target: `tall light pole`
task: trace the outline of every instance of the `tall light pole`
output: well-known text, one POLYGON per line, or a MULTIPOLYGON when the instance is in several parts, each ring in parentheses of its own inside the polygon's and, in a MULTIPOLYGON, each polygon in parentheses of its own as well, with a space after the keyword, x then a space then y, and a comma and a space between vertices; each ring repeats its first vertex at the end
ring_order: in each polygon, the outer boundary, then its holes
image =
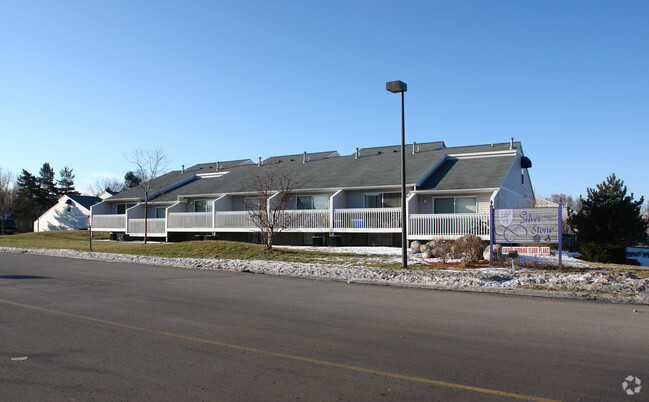
POLYGON ((386 82, 386 90, 387 90, 393 93, 401 93, 401 124, 402 128, 401 137, 401 198, 402 246, 402 267, 407 269, 407 226, 406 203, 406 191, 405 187, 406 175, 405 150, 405 120, 404 95, 407 90, 407 84, 401 81, 393 81, 389 82, 386 82))

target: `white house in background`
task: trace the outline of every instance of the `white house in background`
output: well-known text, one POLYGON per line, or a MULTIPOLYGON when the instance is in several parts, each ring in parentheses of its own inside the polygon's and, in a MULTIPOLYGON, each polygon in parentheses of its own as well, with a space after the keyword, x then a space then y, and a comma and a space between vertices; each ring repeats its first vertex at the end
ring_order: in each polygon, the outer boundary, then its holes
MULTIPOLYGON (((323 243, 349 245, 401 245, 402 220, 408 222, 407 240, 454 239, 469 233, 489 239, 490 202, 497 208, 514 208, 534 206, 534 194, 528 171, 531 166, 531 160, 524 156, 521 144, 510 139, 507 143, 448 147, 441 141, 409 145, 406 154, 406 217, 401 217, 401 146, 392 146, 358 149, 352 155, 341 155, 335 151, 277 156, 256 162, 246 160, 200 164, 166 174, 154 180, 146 212, 137 187, 122 192, 92 207, 92 230, 138 237, 144 236, 145 214, 148 236, 174 241, 185 240, 207 235, 224 240, 255 241, 258 232, 247 209, 254 198, 252 180, 256 172, 269 166, 282 166, 296 172, 297 183, 292 200, 285 213, 293 220, 292 225, 277 238, 277 244, 298 244, 323 243)), ((273 201, 274 195, 266 201, 269 206, 273 201)))
POLYGON ((114 194, 106 191, 96 197, 92 196, 74 195, 63 195, 56 204, 40 216, 33 224, 33 228, 34 232, 39 232, 57 230, 69 230, 88 229, 88 218, 91 214, 91 206, 100 203, 114 194))

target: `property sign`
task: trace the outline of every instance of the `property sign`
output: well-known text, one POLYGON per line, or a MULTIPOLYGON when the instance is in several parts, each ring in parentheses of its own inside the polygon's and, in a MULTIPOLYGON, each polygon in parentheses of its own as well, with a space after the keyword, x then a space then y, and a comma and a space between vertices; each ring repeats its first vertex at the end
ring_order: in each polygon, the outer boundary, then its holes
POLYGON ((550 247, 546 247, 540 246, 542 247, 502 247, 502 253, 507 254, 511 251, 516 251, 520 254, 530 254, 537 255, 539 254, 550 255, 550 247))
POLYGON ((494 227, 493 239, 494 243, 523 243, 548 244, 559 243, 560 239, 561 229, 559 225, 559 208, 551 207, 546 208, 499 209, 494 210, 494 227))

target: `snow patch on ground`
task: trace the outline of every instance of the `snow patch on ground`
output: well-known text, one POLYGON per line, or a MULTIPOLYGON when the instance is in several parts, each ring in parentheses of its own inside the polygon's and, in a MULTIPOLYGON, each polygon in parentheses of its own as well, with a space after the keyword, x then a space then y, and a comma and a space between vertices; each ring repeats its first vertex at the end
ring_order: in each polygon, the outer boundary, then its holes
POLYGON ((633 247, 627 247, 627 259, 634 259, 638 261, 640 265, 645 267, 649 266, 649 248, 633 247))
MULTIPOLYGON (((639 279, 627 273, 612 273, 600 271, 572 272, 527 270, 506 268, 492 268, 453 270, 414 270, 386 269, 370 267, 352 267, 342 265, 225 259, 172 258, 75 251, 70 250, 28 249, 0 247, 0 253, 21 253, 124 263, 135 263, 191 269, 202 269, 247 272, 315 279, 326 279, 351 282, 442 289, 538 295, 543 296, 597 299, 644 304, 649 304, 649 279, 639 279), (548 287, 549 291, 540 289, 548 287)), ((355 248, 357 253, 392 255, 396 252, 400 256, 401 249, 385 247, 344 248, 328 248, 327 251, 351 252, 355 248)), ((568 255, 564 260, 564 264, 573 263, 568 255)), ((416 255, 411 255, 411 259, 422 259, 416 255)))

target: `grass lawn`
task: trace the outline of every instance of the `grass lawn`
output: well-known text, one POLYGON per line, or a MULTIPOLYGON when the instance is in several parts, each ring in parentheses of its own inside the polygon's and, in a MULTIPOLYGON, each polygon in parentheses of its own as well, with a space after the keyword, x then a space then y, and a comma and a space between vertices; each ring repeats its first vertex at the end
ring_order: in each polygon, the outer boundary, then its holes
MULTIPOLYGON (((95 235, 92 244, 92 251, 99 252, 166 257, 265 260, 296 262, 337 264, 355 266, 371 266, 383 268, 400 268, 401 264, 389 256, 377 255, 370 256, 347 253, 329 253, 325 251, 312 251, 293 249, 275 248, 271 251, 264 250, 263 246, 256 244, 225 241, 190 241, 174 243, 156 243, 122 242, 108 241, 108 235, 95 235)), ((89 235, 87 231, 51 231, 49 232, 30 233, 7 236, 0 238, 0 247, 60 249, 68 249, 80 251, 89 251, 89 235)), ((412 269, 433 268, 424 264, 413 264, 412 269)))
MULTIPOLYGON (((167 257, 192 258, 240 259, 247 260, 266 260, 292 262, 336 264, 350 266, 366 266, 395 269, 401 268, 400 258, 381 255, 362 255, 350 253, 329 253, 324 247, 322 251, 317 251, 288 248, 275 248, 271 251, 265 251, 262 245, 227 241, 190 241, 174 243, 152 243, 108 241, 108 234, 95 234, 92 244, 93 251, 98 252, 167 257)), ((51 231, 45 232, 10 235, 0 238, 0 247, 63 249, 82 251, 89 251, 89 231, 51 231)), ((625 272, 640 278, 649 278, 649 267, 611 264, 594 264, 590 269, 601 269, 614 273, 621 273, 625 272)), ((458 269, 484 267, 476 264, 464 265, 460 263, 435 264, 415 263, 411 262, 407 265, 410 270, 458 269)), ((583 271, 589 269, 550 266, 546 264, 523 264, 520 268, 544 270, 583 271)))

